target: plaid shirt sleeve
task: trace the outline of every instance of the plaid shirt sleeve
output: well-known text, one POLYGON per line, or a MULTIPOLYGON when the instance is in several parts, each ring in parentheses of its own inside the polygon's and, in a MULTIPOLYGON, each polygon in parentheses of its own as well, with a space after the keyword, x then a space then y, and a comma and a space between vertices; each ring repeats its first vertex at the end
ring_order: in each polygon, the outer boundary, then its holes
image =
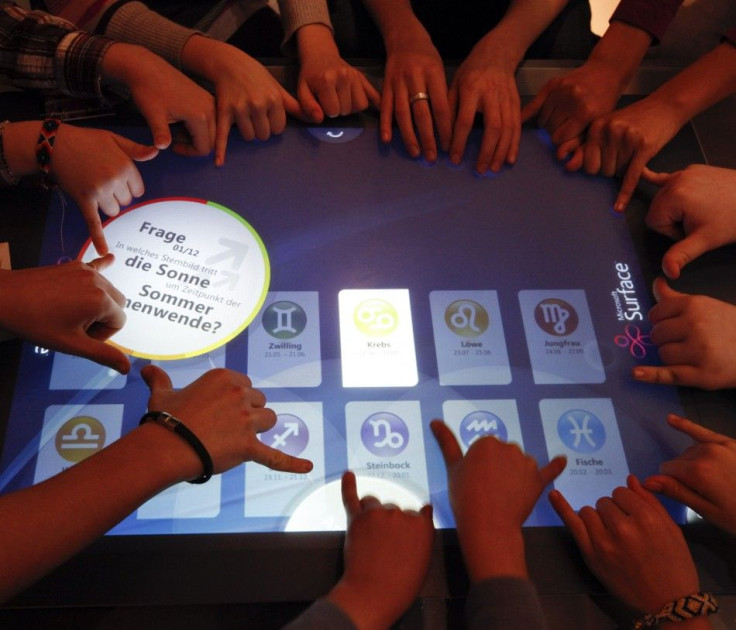
POLYGON ((3 2, 0 6, 0 73, 15 86, 37 90, 46 93, 56 92, 78 97, 102 97, 101 82, 101 62, 107 49, 113 42, 106 38, 77 31, 73 24, 40 11, 27 11, 11 3, 3 2))

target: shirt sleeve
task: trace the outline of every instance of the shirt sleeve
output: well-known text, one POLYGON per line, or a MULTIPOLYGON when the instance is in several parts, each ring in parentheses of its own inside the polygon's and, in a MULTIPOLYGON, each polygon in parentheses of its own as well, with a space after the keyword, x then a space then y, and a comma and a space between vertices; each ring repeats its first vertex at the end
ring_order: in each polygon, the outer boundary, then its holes
POLYGON ((474 584, 471 589, 466 604, 467 626, 469 630, 543 630, 547 627, 536 590, 531 581, 520 578, 503 577, 490 579, 474 584))
POLYGON ((288 43, 298 29, 306 25, 313 24, 323 24, 332 30, 332 26, 326 0, 278 0, 279 10, 280 10, 284 32, 284 44, 288 43))
POLYGON ((99 20, 96 32, 118 41, 140 45, 162 57, 177 68, 181 69, 181 54, 184 46, 191 36, 199 32, 182 26, 149 9, 141 2, 123 0, 112 5, 99 20))
POLYGON ((621 0, 612 16, 611 21, 620 21, 643 30, 651 35, 654 43, 659 43, 670 25, 684 0, 621 0))
POLYGON ((297 618, 285 626, 283 630, 356 630, 354 625, 347 615, 337 606, 331 602, 325 599, 320 599, 315 602, 297 618))
POLYGON ((13 85, 46 93, 58 92, 77 97, 102 97, 102 60, 107 49, 113 42, 109 39, 78 31, 71 23, 40 11, 28 11, 11 4, 4 4, 0 9, 0 73, 6 76, 13 85))

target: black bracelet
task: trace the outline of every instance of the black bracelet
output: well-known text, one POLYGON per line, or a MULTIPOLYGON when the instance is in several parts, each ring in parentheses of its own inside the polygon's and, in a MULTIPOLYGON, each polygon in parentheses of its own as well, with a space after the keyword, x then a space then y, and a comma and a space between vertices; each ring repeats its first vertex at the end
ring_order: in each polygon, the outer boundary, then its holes
POLYGON ((150 411, 141 418, 139 426, 150 420, 153 420, 173 431, 188 443, 197 454, 201 461, 203 466, 203 471, 202 475, 188 482, 190 483, 197 484, 202 484, 208 481, 211 477, 213 473, 213 463, 210 455, 202 443, 193 432, 189 429, 179 420, 170 414, 164 411, 150 411))

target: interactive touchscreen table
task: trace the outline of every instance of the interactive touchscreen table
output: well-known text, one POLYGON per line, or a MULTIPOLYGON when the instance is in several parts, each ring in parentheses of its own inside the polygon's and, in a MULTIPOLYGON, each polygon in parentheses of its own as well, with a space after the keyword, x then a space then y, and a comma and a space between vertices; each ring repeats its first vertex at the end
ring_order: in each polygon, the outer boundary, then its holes
MULTIPOLYGON (((652 301, 624 217, 612 211, 616 182, 563 171, 544 132, 525 128, 518 163, 496 175, 479 176, 472 171, 481 131, 473 132, 464 164, 456 167, 443 158, 433 165, 408 158, 399 142, 382 146, 373 127, 293 127, 265 143, 245 143, 232 136, 225 167, 215 168, 210 159, 185 159, 168 152, 139 166, 147 186, 141 202, 105 223, 105 235, 117 262, 104 272, 126 296, 127 325, 112 341, 132 357, 132 370, 126 377, 87 361, 25 344, 2 452, 0 490, 6 492, 41 482, 137 427, 149 393, 138 372, 149 362, 162 366, 180 388, 215 366, 246 372, 277 414, 277 425, 260 437, 265 443, 315 462, 308 475, 281 474, 249 462, 201 485, 181 484, 150 500, 111 531, 112 536, 338 530, 345 525, 336 484, 346 468, 357 473, 359 490, 411 507, 431 500, 438 528, 452 528, 443 462, 428 427, 432 418, 444 418, 465 449, 484 434, 515 442, 542 463, 563 453, 569 464, 555 484, 577 509, 623 484, 629 472, 645 478, 687 444, 663 422, 666 412, 683 412, 675 389, 638 384, 629 376, 633 365, 657 362, 646 316, 652 301)), ((70 200, 65 208, 56 199, 49 212, 40 265, 96 257, 79 212, 70 200)), ((544 499, 529 517, 528 526, 560 524, 544 499)), ((145 142, 147 131, 133 128, 122 132, 145 142)), ((667 504, 674 518, 684 523, 683 507, 667 504)))

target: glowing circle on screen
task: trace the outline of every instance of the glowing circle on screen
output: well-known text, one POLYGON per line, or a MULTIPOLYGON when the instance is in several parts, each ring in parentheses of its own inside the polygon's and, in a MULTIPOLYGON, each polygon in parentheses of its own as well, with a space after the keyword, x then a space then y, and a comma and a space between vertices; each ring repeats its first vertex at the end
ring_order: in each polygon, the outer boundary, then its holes
MULTIPOLYGON (((285 527, 285 531, 345 531, 347 522, 341 494, 341 480, 335 480, 317 488, 300 501, 292 513, 285 527)), ((419 511, 425 502, 416 494, 409 489, 392 481, 357 474, 356 479, 359 497, 370 495, 377 497, 383 504, 390 503, 402 509, 419 511)))
MULTIPOLYGON (((116 261, 101 272, 126 298, 126 324, 109 342, 131 355, 154 360, 173 360, 197 356, 213 350, 238 336, 255 317, 264 302, 270 281, 269 259, 263 242, 251 225, 235 212, 213 202, 187 198, 171 198, 156 200, 135 206, 107 222, 103 227, 108 245, 116 261)), ((78 257, 86 263, 97 257, 94 247, 88 241, 78 257)))

